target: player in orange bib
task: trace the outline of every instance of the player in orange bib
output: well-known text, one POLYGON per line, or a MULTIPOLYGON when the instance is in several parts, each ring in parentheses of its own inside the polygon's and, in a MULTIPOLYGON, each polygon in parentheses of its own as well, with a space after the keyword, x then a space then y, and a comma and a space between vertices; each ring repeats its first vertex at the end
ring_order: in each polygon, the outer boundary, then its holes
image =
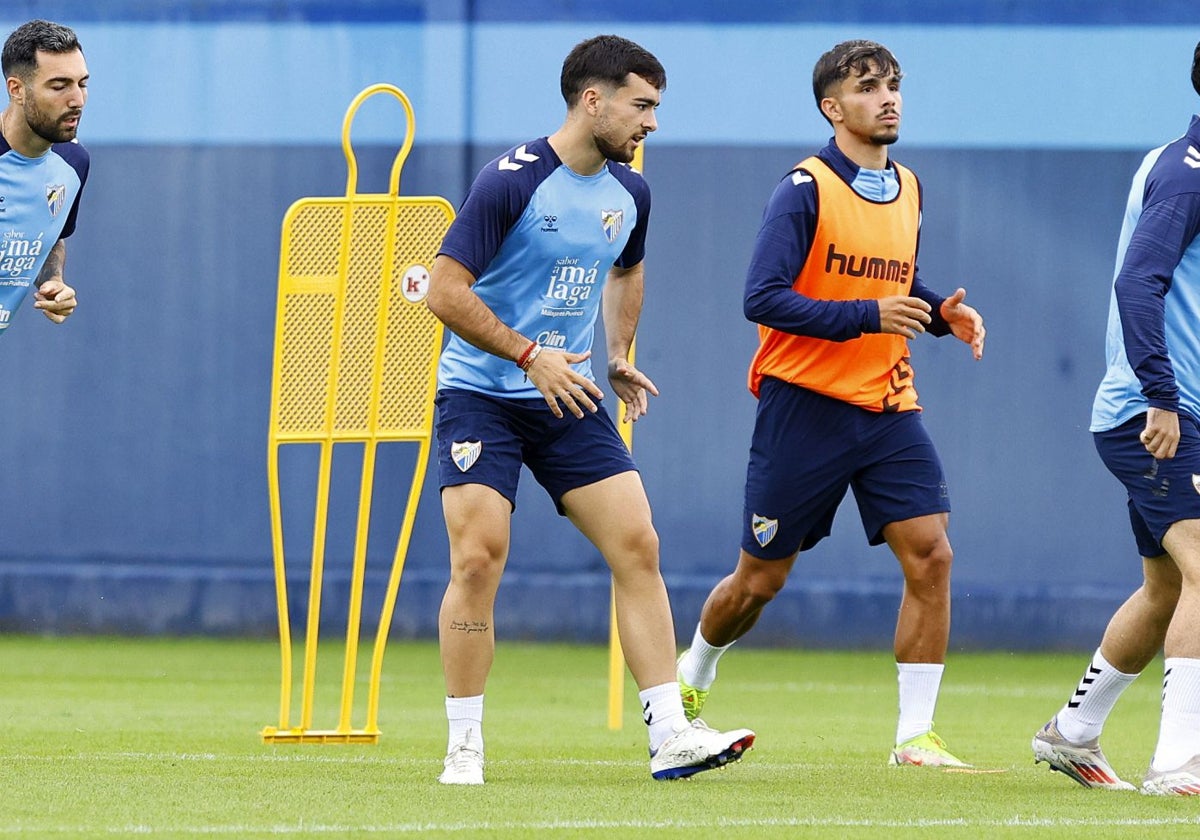
POLYGON ((847 490, 852 488, 870 544, 887 543, 900 563, 905 582, 895 638, 900 710, 891 765, 965 766, 933 731, 933 718, 949 638, 951 548, 947 535, 950 505, 941 463, 922 423, 907 342, 921 332, 957 336, 981 359, 985 333, 982 318, 965 301, 963 288, 945 299, 924 285, 916 269, 922 200, 916 175, 888 158, 888 147, 899 138, 901 66, 887 48, 871 41, 849 41, 836 46, 817 61, 812 81, 818 108, 834 129, 833 142, 801 162, 781 181, 766 209, 746 278, 745 315, 759 325, 760 346, 750 366, 749 387, 759 401, 746 481, 742 545, 737 567, 709 594, 690 647, 679 660, 678 675, 686 712, 697 715, 715 679, 718 657, 754 625, 763 608, 782 589, 800 551, 810 549, 829 534, 834 515, 847 490))

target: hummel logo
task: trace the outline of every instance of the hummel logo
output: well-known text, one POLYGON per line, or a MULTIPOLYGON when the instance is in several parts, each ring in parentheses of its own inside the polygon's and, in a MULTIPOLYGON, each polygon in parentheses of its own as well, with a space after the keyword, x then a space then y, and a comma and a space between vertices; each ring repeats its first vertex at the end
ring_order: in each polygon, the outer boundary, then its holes
POLYGON ((648 701, 644 703, 643 710, 643 717, 644 723, 648 726, 653 722, 653 715, 650 710, 650 703, 648 701))
POLYGON ((1200 151, 1194 146, 1189 146, 1183 162, 1188 166, 1194 169, 1200 169, 1200 151))
POLYGON ((805 183, 809 183, 813 181, 813 178, 808 174, 801 171, 797 171, 792 174, 792 180, 794 185, 798 186, 805 183))
MULTIPOLYGON (((522 145, 514 151, 513 157, 518 161, 527 163, 539 160, 539 156, 531 154, 526 151, 526 145, 522 145)), ((513 171, 523 169, 522 164, 513 162, 507 154, 499 161, 498 168, 502 171, 508 170, 513 171)))

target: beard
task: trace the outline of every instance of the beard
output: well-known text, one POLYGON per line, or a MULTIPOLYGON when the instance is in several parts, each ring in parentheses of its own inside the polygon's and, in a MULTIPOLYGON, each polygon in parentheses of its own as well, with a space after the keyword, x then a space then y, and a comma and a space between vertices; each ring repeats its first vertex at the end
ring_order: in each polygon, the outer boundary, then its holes
POLYGON ((628 150, 626 142, 620 145, 614 144, 604 137, 594 134, 593 138, 597 148, 605 159, 620 163, 629 163, 633 160, 634 152, 628 150))
POLYGON ((897 142, 899 138, 899 132, 896 131, 888 133, 881 133, 870 136, 870 141, 873 145, 880 146, 888 146, 897 142))
MULTIPOLYGON (((71 142, 77 135, 77 124, 73 126, 65 126, 53 118, 48 116, 31 103, 24 108, 24 116, 30 128, 37 136, 50 143, 71 142)), ((76 113, 72 113, 67 116, 80 116, 76 113)))

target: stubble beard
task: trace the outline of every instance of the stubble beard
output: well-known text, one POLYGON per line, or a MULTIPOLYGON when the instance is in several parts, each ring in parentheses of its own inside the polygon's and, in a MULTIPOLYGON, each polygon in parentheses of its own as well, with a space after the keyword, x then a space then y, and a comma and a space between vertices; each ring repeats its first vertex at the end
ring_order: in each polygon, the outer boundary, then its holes
POLYGON ((60 125, 58 121, 48 117, 32 104, 23 109, 26 121, 30 128, 37 136, 50 143, 60 143, 73 141, 77 135, 78 125, 69 127, 60 125))

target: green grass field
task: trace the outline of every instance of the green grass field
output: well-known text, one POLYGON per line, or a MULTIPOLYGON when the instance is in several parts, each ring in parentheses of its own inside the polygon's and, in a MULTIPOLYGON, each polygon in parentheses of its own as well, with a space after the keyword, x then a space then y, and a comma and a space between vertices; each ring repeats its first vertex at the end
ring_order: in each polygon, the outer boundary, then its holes
MULTIPOLYGON (((394 643, 388 649, 382 699, 383 740, 378 746, 262 745, 257 732, 278 721, 277 647, 269 642, 0 637, 0 837, 441 837, 888 837, 915 829, 924 837, 1195 837, 1200 831, 1198 803, 1084 789, 1031 761, 1030 734, 1061 704, 1084 668, 1087 655, 957 654, 950 661, 939 706, 938 730, 961 756, 995 772, 974 775, 885 766, 895 721, 895 668, 886 653, 813 653, 740 649, 727 656, 705 716, 715 726, 751 726, 760 742, 741 764, 680 782, 660 783, 650 779, 634 688, 628 681, 624 728, 616 733, 606 728, 606 650, 600 647, 501 644, 489 691, 487 712, 488 784, 481 788, 447 788, 436 783, 445 744, 441 675, 434 643, 394 643)), ((1123 777, 1139 783, 1156 736, 1161 664, 1155 663, 1123 699, 1104 734, 1106 752, 1123 777)), ((333 726, 335 687, 322 686, 317 726, 333 726)), ((341 671, 337 647, 322 648, 325 677, 341 671)))

